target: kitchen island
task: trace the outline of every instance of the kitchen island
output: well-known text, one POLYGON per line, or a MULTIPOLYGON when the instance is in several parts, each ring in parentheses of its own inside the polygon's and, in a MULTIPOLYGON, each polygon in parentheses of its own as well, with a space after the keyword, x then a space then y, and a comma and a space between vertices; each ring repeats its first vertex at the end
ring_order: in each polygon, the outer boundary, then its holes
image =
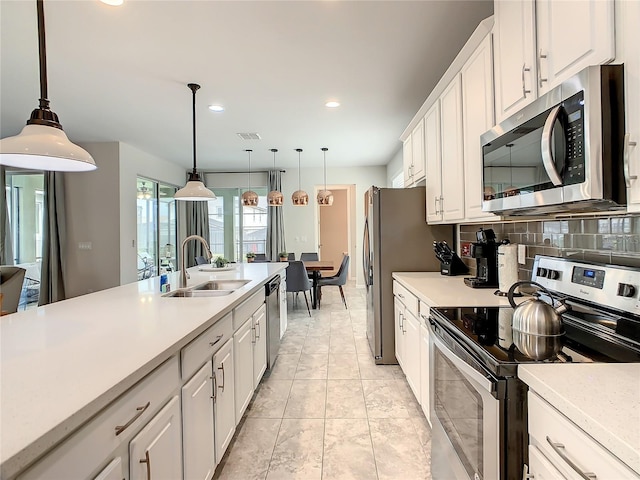
MULTIPOLYGON (((288 263, 261 263, 257 264, 237 264, 233 270, 222 272, 201 272, 198 267, 191 268, 188 287, 217 279, 248 279, 247 284, 228 295, 215 297, 163 298, 158 277, 94 293, 3 317, 0 321, 0 372, 1 378, 0 407, 0 477, 10 479, 55 446, 171 357, 178 355, 181 349, 255 293, 260 291, 268 280, 283 271, 288 263)), ((178 272, 169 274, 169 282, 174 289, 179 285, 178 272)))

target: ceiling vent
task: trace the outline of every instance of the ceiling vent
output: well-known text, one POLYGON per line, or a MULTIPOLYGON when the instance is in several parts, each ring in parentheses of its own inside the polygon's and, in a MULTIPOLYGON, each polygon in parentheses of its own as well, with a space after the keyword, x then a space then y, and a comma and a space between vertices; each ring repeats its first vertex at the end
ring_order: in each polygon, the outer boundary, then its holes
POLYGON ((259 134, 257 133, 237 133, 237 134, 241 139, 246 140, 260 140, 261 138, 259 134))

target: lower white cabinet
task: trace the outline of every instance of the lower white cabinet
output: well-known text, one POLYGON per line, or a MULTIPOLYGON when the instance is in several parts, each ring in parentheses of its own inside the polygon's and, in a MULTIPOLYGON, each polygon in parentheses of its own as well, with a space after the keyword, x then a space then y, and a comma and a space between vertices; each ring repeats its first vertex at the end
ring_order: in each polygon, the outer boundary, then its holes
POLYGON ((254 391, 254 365, 253 354, 255 338, 255 331, 251 317, 235 332, 233 339, 234 347, 235 379, 235 414, 236 422, 239 422, 242 416, 250 402, 254 391))
POLYGON ((395 334, 395 354, 397 360, 402 369, 404 362, 404 354, 405 350, 404 333, 404 328, 403 324, 405 307, 397 297, 394 297, 394 312, 395 334))
POLYGON ((183 438, 184 479, 210 480, 213 476, 216 464, 214 441, 214 415, 212 369, 212 362, 208 361, 182 388, 183 438))
POLYGON ((131 441, 129 446, 130 470, 130 480, 173 480, 182 478, 182 455, 180 402, 178 396, 174 396, 170 401, 131 441))
POLYGON ((123 480, 125 477, 124 469, 124 465, 121 457, 117 457, 104 468, 93 480, 123 480))
MULTIPOLYGON (((566 478, 554 467, 536 446, 529 446, 529 467, 527 472, 530 476, 532 471, 536 474, 529 478, 534 478, 537 480, 558 480, 566 478)), ((523 476, 523 480, 527 479, 523 476)))
POLYGON ((430 329, 421 321, 420 330, 420 395, 419 400, 425 417, 431 426, 430 409, 431 402, 430 397, 430 329))
POLYGON ((253 363, 252 367, 253 375, 252 387, 257 388, 267 367, 267 335, 266 306, 264 305, 253 315, 252 320, 254 333, 253 354, 253 363))
POLYGON ((412 390, 416 399, 420 399, 421 394, 420 369, 420 325, 418 320, 414 314, 407 309, 405 312, 405 317, 403 322, 404 328, 404 343, 405 352, 404 365, 403 369, 408 383, 412 390))
POLYGON ((219 463, 234 434, 236 425, 235 417, 234 382, 233 340, 228 340, 213 357, 214 397, 215 404, 214 408, 215 416, 215 441, 216 463, 219 463))

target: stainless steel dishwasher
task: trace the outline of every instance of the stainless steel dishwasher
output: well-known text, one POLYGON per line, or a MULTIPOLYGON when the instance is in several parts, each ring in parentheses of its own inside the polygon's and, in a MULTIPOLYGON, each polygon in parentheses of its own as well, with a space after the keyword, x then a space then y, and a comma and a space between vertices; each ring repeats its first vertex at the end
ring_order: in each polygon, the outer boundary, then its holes
POLYGON ((276 361, 280 344, 280 277, 279 275, 272 278, 265 286, 267 317, 267 368, 272 369, 276 361))

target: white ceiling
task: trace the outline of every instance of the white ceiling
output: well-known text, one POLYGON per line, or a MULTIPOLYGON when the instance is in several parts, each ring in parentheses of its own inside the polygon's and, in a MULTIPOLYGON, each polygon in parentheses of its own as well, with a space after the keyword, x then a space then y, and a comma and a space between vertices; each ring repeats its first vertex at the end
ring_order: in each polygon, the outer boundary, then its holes
MULTIPOLYGON (((191 92, 185 84, 193 82, 203 86, 197 95, 197 168, 205 170, 245 170, 248 162, 244 149, 253 148, 253 168, 270 167, 274 161, 269 149, 278 147, 277 166, 297 166, 296 148, 303 148, 302 165, 322 165, 321 147, 328 147, 327 166, 386 165, 401 146, 397 139, 479 22, 492 14, 492 0, 459 1, 148 1, 126 0, 122 7, 110 7, 96 0, 45 0, 49 95, 52 110, 58 114, 67 135, 75 142, 120 141, 188 168, 192 162, 191 92), (258 132, 263 140, 248 141, 237 138, 237 132, 258 132), (225 113, 213 113, 206 107, 214 102, 225 105, 225 113), (334 98, 343 106, 330 110, 323 105, 334 98)), ((39 98, 38 56, 35 0, 0 1, 0 121, 2 137, 18 134, 39 98)))

